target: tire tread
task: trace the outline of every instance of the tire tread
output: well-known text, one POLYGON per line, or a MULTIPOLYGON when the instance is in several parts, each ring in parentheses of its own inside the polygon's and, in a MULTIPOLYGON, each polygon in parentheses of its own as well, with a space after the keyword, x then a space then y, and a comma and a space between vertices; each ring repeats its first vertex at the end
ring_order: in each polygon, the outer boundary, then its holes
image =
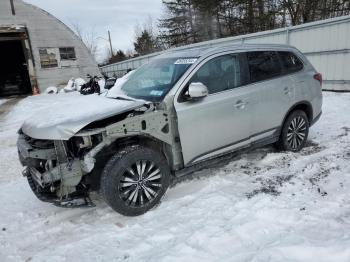
POLYGON ((123 215, 130 216, 135 216, 140 215, 146 212, 154 207, 158 205, 162 197, 166 191, 170 183, 170 171, 166 161, 164 157, 153 149, 136 144, 125 147, 121 149, 113 155, 107 163, 105 167, 102 172, 101 178, 101 182, 100 193, 108 205, 113 209, 119 213, 123 215), (149 207, 133 208, 128 207, 118 204, 119 200, 115 201, 115 192, 110 188, 111 180, 115 179, 119 174, 115 171, 119 165, 123 165, 125 158, 130 154, 136 151, 142 151, 146 154, 150 154, 157 159, 158 162, 160 162, 163 169, 165 171, 163 175, 164 176, 164 188, 160 195, 159 199, 149 205, 149 207))

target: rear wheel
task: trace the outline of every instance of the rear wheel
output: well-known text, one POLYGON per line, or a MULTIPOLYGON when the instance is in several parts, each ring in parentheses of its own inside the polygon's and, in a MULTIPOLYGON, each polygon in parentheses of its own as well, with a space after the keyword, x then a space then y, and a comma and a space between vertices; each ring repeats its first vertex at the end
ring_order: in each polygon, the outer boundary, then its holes
POLYGON ((308 118, 305 112, 301 110, 295 110, 288 116, 282 128, 280 138, 276 145, 278 149, 296 152, 300 151, 304 146, 306 142, 308 136, 309 128, 309 123, 308 118))
POLYGON ((163 156, 154 150, 140 146, 139 145, 129 146, 115 154, 109 161, 103 171, 101 179, 101 191, 102 195, 108 204, 117 212, 127 216, 135 216, 143 214, 159 203, 162 197, 168 188, 170 181, 170 173, 168 165, 163 156))

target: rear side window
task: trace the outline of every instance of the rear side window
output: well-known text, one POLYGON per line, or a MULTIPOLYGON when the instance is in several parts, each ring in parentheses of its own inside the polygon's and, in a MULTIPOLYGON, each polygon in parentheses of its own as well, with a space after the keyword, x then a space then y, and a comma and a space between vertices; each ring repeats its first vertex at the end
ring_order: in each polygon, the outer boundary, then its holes
POLYGON ((279 54, 283 66, 286 73, 291 73, 299 71, 303 69, 303 64, 299 58, 294 54, 291 52, 282 51, 277 53, 279 54))
POLYGON ((282 74, 282 69, 281 64, 277 55, 276 52, 270 51, 256 51, 254 52, 248 52, 247 54, 248 66, 249 64, 251 82, 255 82, 269 79, 278 76, 282 74))

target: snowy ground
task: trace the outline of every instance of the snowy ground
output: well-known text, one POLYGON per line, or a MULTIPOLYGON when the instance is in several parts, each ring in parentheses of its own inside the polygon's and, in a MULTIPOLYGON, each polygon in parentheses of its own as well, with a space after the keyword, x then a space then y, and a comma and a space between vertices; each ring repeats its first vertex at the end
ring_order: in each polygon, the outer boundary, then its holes
POLYGON ((299 153, 277 153, 270 147, 259 149, 240 156, 223 166, 198 172, 192 179, 180 182, 169 190, 161 205, 145 215, 134 218, 124 217, 113 212, 102 200, 95 196, 96 207, 87 209, 63 209, 39 202, 31 192, 25 180, 20 174, 22 169, 17 159, 16 148, 16 131, 28 111, 35 106, 35 99, 26 99, 15 105, 9 113, 0 117, 0 261, 185 261, 350 261, 350 94, 324 93, 323 117, 311 130, 308 146, 299 153))
POLYGON ((7 99, 0 99, 0 106, 8 101, 7 99))

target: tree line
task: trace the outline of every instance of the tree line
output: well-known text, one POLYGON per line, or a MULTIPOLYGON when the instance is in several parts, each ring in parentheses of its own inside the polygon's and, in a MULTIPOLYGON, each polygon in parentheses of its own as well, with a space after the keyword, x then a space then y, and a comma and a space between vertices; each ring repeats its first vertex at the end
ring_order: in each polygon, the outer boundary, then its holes
POLYGON ((162 18, 157 21, 155 30, 153 25, 144 26, 137 29, 135 33, 134 48, 135 53, 127 56, 120 50, 111 58, 109 62, 118 62, 135 56, 144 55, 169 48, 225 37, 252 33, 286 27, 350 14, 350 0, 162 0, 165 10, 162 18))

